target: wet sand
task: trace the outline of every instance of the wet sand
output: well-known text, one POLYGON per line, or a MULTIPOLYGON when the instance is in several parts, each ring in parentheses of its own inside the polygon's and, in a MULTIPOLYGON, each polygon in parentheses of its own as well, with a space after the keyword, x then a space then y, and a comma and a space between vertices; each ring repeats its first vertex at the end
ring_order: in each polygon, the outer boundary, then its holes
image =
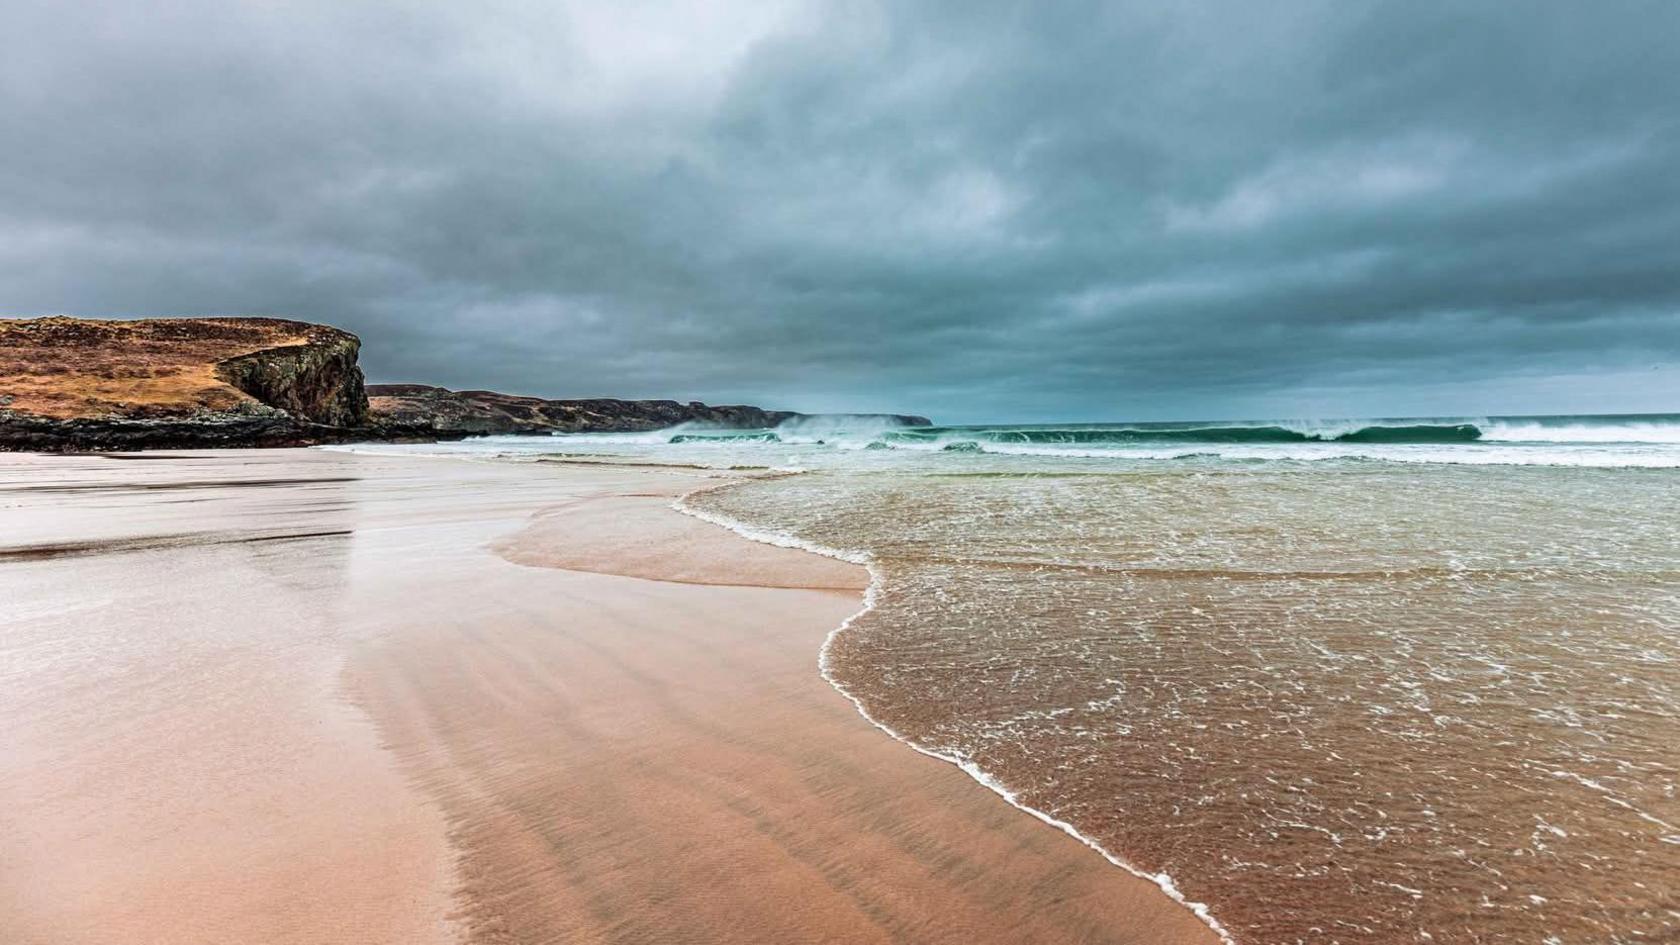
POLYGON ((129 461, 102 457, 0 457, 0 553, 0 621, 0 940, 23 943, 183 942, 1207 942, 1212 933, 1160 892, 997 798, 954 768, 917 754, 871 727, 816 674, 816 651, 830 629, 859 607, 860 569, 803 553, 757 545, 666 509, 671 497, 710 483, 702 473, 373 457, 314 451, 223 452, 129 461))

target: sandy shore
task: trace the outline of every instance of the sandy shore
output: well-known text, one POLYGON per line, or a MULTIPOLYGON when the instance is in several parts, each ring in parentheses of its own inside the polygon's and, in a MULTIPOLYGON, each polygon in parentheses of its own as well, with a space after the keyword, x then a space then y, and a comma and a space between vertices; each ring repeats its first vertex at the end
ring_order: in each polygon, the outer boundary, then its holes
POLYGON ((19 943, 712 942, 1207 942, 1212 934, 1160 892, 1008 805, 952 767, 916 754, 868 725, 815 672, 816 651, 826 633, 860 605, 861 569, 798 552, 761 546, 668 510, 670 497, 708 483, 700 473, 588 466, 487 464, 297 450, 106 457, 0 457, 0 940, 19 943))

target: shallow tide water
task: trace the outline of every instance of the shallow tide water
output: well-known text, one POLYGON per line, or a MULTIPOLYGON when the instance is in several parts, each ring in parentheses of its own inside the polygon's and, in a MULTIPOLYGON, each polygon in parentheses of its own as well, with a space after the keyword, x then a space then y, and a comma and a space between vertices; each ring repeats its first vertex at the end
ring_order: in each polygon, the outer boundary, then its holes
POLYGON ((1134 472, 1105 475, 855 477, 815 474, 698 495, 695 506, 829 547, 866 552, 881 574, 876 606, 832 642, 829 668, 877 719, 926 749, 973 762, 1032 807, 1065 821, 1144 872, 1167 874, 1240 942, 1631 942, 1680 935, 1680 519, 1672 475, 1645 471, 1366 466, 1336 469, 1134 472))
POLYGON ((477 452, 593 452, 665 461, 802 467, 805 473, 696 493, 686 503, 704 516, 868 560, 877 574, 873 606, 830 641, 826 668, 872 717, 921 748, 970 764, 1027 806, 1062 821, 1141 872, 1163 875, 1239 943, 1434 942, 1633 943, 1680 939, 1680 468, 1672 423, 1602 434, 1606 424, 1574 423, 1552 443, 1335 443, 1137 444, 1138 437, 1027 440, 944 435, 930 450, 848 448, 836 439, 702 446, 667 439, 552 438, 536 447, 480 443, 477 452))

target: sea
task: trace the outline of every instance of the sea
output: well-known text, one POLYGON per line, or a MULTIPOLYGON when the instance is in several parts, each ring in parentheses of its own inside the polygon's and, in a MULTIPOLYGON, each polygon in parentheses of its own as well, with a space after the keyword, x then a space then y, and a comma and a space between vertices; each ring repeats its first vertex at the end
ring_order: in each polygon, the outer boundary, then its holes
POLYGON ((512 462, 549 458, 757 470, 765 474, 694 492, 678 508, 762 541, 797 546, 866 564, 875 578, 864 609, 832 634, 813 664, 874 723, 917 749, 955 763, 999 794, 1165 889, 1232 943, 1519 943, 1581 945, 1680 941, 1680 414, 899 427, 869 417, 818 417, 753 432, 683 428, 645 433, 510 437, 370 449, 461 454, 512 462))

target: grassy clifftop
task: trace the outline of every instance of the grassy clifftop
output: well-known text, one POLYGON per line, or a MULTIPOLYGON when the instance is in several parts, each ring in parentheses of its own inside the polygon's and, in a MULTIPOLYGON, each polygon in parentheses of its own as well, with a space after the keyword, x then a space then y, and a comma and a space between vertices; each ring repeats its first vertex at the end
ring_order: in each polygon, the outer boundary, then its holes
POLYGON ((366 420, 366 399, 356 358, 361 342, 352 334, 330 327, 273 318, 193 318, 124 321, 55 317, 23 320, 0 320, 0 406, 14 413, 58 419, 174 418, 224 412, 261 412, 262 407, 280 410, 299 420, 341 426, 358 425, 366 420))
POLYGON ((361 342, 356 336, 332 327, 274 318, 187 318, 126 321, 54 317, 0 321, 0 449, 92 449, 165 447, 291 445, 345 438, 368 423, 367 399, 357 359, 361 342))

